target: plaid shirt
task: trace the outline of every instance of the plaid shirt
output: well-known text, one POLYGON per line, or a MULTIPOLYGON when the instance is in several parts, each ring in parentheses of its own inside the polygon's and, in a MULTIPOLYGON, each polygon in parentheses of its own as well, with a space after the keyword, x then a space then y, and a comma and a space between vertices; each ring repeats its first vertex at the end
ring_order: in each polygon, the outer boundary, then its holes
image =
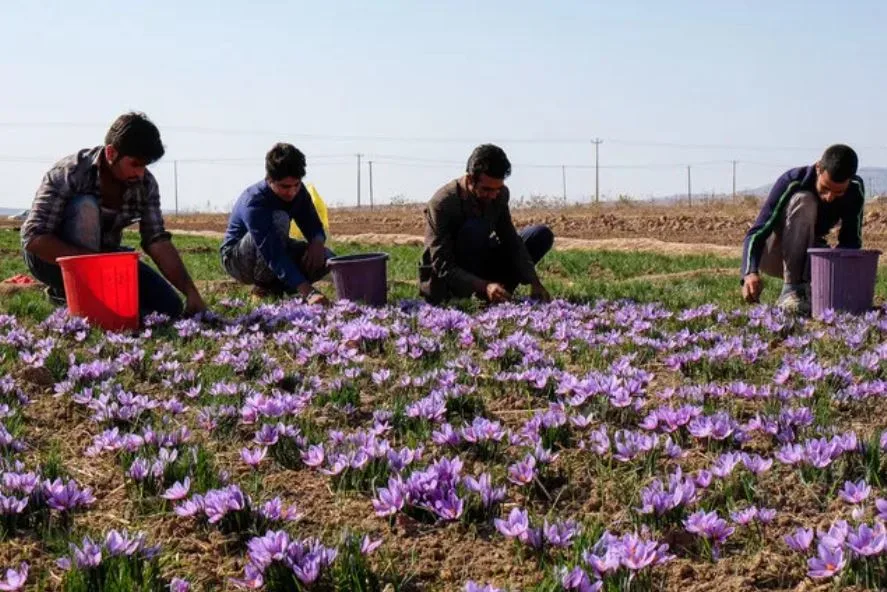
MULTIPOLYGON (((101 202, 99 167, 101 162, 103 147, 99 146, 91 149, 84 149, 59 161, 44 176, 30 210, 21 230, 22 245, 26 248, 35 237, 48 234, 58 234, 62 226, 66 205, 71 198, 81 195, 93 195, 101 202)), ((171 239, 171 234, 165 230, 161 210, 158 184, 152 174, 146 171, 142 180, 127 187, 123 195, 121 208, 108 216, 104 215, 105 211, 103 207, 101 241, 102 251, 113 250, 121 245, 123 228, 140 218, 139 228, 142 248, 159 241, 171 239)))

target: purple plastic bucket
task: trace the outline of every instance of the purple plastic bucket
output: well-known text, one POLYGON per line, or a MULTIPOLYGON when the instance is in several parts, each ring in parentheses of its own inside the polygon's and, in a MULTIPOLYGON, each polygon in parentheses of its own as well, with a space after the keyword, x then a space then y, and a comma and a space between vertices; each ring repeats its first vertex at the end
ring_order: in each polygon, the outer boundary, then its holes
POLYGON ((387 301, 387 261, 389 257, 387 253, 366 253, 352 255, 332 257, 327 262, 332 276, 332 280, 336 291, 337 298, 377 306, 385 305, 387 301))
POLYGON ((856 314, 861 314, 871 309, 873 305, 878 262, 881 251, 873 250, 830 248, 813 248, 809 250, 811 269, 811 297, 812 313, 814 317, 820 317, 825 310, 830 309, 856 314))

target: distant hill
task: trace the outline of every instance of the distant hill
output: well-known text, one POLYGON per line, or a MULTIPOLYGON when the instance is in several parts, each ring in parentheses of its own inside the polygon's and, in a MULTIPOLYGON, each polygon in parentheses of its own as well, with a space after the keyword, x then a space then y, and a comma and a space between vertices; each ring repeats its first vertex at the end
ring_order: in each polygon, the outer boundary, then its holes
MULTIPOLYGON (((863 180, 868 195, 887 195, 887 167, 864 167, 859 170, 858 174, 863 180)), ((750 189, 743 190, 742 193, 761 197, 765 197, 770 193, 773 183, 750 189)))

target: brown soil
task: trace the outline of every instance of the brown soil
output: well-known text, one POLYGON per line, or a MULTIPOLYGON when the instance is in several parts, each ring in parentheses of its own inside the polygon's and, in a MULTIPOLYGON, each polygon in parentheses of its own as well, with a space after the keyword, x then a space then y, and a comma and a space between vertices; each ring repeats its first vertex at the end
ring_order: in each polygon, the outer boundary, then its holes
MULTIPOLYGON (((752 200, 735 203, 704 202, 693 206, 639 202, 628 204, 608 204, 554 208, 513 208, 512 215, 517 226, 539 223, 548 224, 558 237, 558 248, 605 248, 621 250, 650 250, 683 253, 674 243, 730 247, 729 251, 716 251, 707 246, 702 249, 687 247, 692 252, 708 252, 729 255, 735 254, 747 230, 759 211, 758 202, 752 200), (573 239, 581 239, 590 243, 577 242, 573 239)), ((421 239, 424 229, 423 205, 408 206, 380 206, 371 210, 367 208, 343 208, 330 210, 331 235, 339 239, 351 238, 365 242, 381 240, 398 244, 412 244, 421 239)), ((226 230, 227 214, 190 214, 166 217, 167 228, 180 231, 194 231, 217 237, 226 230)), ((867 246, 887 249, 887 204, 873 203, 867 205, 864 222, 864 234, 867 246)), ((0 220, 0 228, 18 227, 20 222, 0 220)))

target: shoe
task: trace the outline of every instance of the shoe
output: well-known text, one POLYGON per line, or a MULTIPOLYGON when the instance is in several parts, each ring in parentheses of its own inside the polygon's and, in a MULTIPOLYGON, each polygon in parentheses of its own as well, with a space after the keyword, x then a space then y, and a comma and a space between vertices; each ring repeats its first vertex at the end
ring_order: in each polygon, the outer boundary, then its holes
POLYGON ((811 313, 811 306, 809 296, 804 292, 788 291, 780 296, 775 305, 788 314, 809 317, 811 313))
POLYGON ((66 299, 64 294, 59 295, 51 286, 47 286, 44 291, 44 292, 51 303, 57 306, 66 306, 67 304, 66 299))

